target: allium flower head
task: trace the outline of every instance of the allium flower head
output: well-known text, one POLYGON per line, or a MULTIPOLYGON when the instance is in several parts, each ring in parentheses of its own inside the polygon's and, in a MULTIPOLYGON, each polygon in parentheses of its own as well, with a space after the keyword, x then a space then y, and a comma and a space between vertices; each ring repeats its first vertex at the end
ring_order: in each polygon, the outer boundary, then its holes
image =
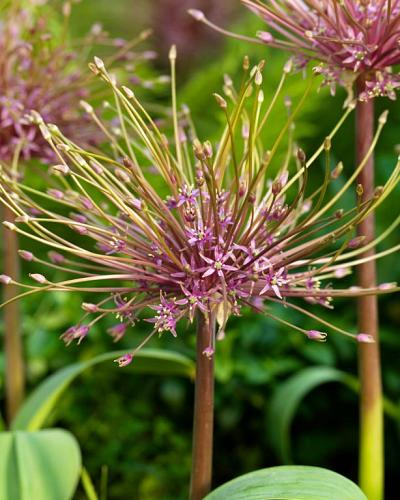
POLYGON ((245 5, 265 20, 269 27, 277 34, 262 31, 258 33, 259 39, 266 44, 290 51, 295 54, 297 65, 304 65, 307 61, 316 59, 322 63, 315 70, 321 73, 333 93, 336 82, 350 88, 353 81, 362 74, 363 82, 359 96, 360 100, 366 100, 379 96, 387 96, 391 99, 396 99, 396 90, 400 85, 400 74, 392 71, 392 67, 400 63, 399 29, 400 25, 400 3, 396 0, 270 0, 266 1, 256 0, 241 0, 245 5))
MULTIPOLYGON (((192 320, 202 314, 211 322, 215 317, 219 325, 219 338, 223 338, 227 320, 232 315, 240 315, 243 307, 250 307, 301 332, 312 340, 324 340, 327 334, 318 330, 304 330, 272 313, 266 305, 274 303, 312 317, 316 323, 363 341, 370 341, 363 335, 351 334, 319 318, 319 307, 333 308, 333 298, 394 291, 397 285, 381 286, 375 289, 341 288, 333 285, 362 260, 356 258, 376 242, 360 240, 353 246, 355 226, 392 192, 399 177, 398 164, 385 185, 378 188, 373 197, 346 209, 341 207, 342 198, 368 160, 364 158, 349 180, 336 184, 341 168, 331 166, 330 149, 338 125, 311 158, 293 144, 293 122, 300 108, 281 110, 288 113, 287 122, 271 144, 262 144, 261 132, 270 119, 271 107, 278 102, 282 84, 265 105, 262 87, 262 62, 250 70, 248 58, 244 62, 245 77, 239 90, 226 77, 224 89, 227 98, 215 93, 216 110, 224 114, 226 125, 215 145, 198 138, 187 108, 177 112, 175 86, 175 49, 171 49, 173 112, 173 140, 168 139, 130 89, 120 85, 98 57, 90 67, 113 91, 120 125, 107 132, 111 154, 83 149, 68 138, 54 125, 38 120, 44 137, 59 159, 53 168, 53 182, 46 193, 16 182, 3 171, 1 192, 4 203, 16 213, 15 223, 5 222, 5 226, 51 248, 48 266, 70 272, 71 278, 56 283, 43 274, 31 274, 32 282, 22 296, 49 291, 78 291, 85 295, 82 319, 63 334, 65 342, 81 342, 89 335, 92 325, 107 315, 116 320, 108 332, 116 341, 126 335, 128 328, 143 319, 152 326, 142 345, 155 333, 177 335, 177 324, 184 319, 192 320), (313 192, 307 184, 308 172, 324 158, 325 176, 320 187, 313 192), (282 151, 286 140, 288 144, 282 161, 282 151)), ((19 253, 32 266, 43 261, 26 249, 19 253)), ((211 357, 215 350, 215 339, 211 338, 204 355, 211 357)), ((117 361, 123 366, 132 361, 133 351, 117 361)), ((92 109, 91 118, 102 127, 107 127, 92 109)), ((382 115, 374 141, 378 138, 386 118, 382 115)), ((399 217, 380 239, 389 234, 399 222, 399 217)), ((386 250, 376 257, 389 253, 397 248, 386 250)), ((340 123, 352 110, 347 108, 340 123)))
POLYGON ((86 66, 86 56, 91 46, 99 44, 112 47, 111 60, 125 60, 131 63, 146 56, 132 52, 132 43, 119 39, 111 39, 103 30, 100 25, 94 25, 90 33, 74 45, 68 44, 67 29, 70 12, 70 2, 65 2, 63 10, 63 17, 60 21, 61 34, 48 23, 46 17, 47 7, 8 8, 0 25, 0 160, 9 162, 19 156, 26 160, 37 158, 47 161, 55 160, 54 153, 42 137, 37 127, 27 116, 32 110, 39 110, 44 120, 56 123, 64 133, 84 147, 99 143, 104 137, 101 131, 91 123, 79 107, 79 101, 94 93, 95 89, 86 72, 81 69, 86 66))

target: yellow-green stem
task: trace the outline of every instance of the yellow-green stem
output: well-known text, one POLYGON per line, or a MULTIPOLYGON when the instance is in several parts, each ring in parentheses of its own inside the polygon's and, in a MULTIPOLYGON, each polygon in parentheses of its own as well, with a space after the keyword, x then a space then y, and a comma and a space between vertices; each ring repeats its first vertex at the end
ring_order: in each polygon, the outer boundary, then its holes
MULTIPOLYGON (((369 500, 384 500, 384 449, 383 416, 378 318, 378 305, 377 296, 363 296, 358 299, 358 328, 360 332, 370 334, 376 342, 372 344, 359 343, 360 404, 359 484, 369 500)), ((366 154, 373 139, 374 127, 374 104, 372 100, 365 102, 358 102, 356 109, 356 148, 357 162, 361 161, 366 154)), ((359 176, 358 181, 363 187, 363 199, 369 199, 373 196, 374 188, 374 159, 372 154, 359 176)), ((373 259, 358 266, 358 285, 367 288, 376 286, 376 264, 373 259)), ((358 226, 358 234, 366 237, 367 243, 375 238, 375 222, 373 212, 358 226)), ((374 253, 374 248, 370 248, 362 257, 368 257, 374 253)))

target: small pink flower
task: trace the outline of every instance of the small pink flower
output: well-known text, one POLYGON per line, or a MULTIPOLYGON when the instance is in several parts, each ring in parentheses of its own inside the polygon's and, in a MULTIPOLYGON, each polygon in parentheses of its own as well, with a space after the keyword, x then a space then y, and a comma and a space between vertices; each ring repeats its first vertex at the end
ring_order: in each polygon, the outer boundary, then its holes
POLYGON ((128 353, 114 360, 114 362, 118 363, 119 368, 120 367, 124 367, 128 365, 132 362, 133 358, 133 355, 128 353))

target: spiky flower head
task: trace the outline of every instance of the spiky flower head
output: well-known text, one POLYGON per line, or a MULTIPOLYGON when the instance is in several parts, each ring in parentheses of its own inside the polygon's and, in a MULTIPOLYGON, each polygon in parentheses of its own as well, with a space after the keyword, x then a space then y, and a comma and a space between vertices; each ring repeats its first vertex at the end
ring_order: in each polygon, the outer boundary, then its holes
POLYGON ((87 72, 81 69, 87 65, 86 56, 93 45, 112 46, 110 61, 125 60, 130 64, 146 55, 132 53, 132 46, 145 37, 145 33, 132 43, 119 39, 112 39, 97 23, 86 36, 72 45, 68 41, 68 23, 71 12, 70 2, 64 3, 58 29, 48 22, 49 17, 54 21, 54 13, 42 2, 39 7, 27 4, 23 8, 12 6, 7 8, 7 2, 1 0, 0 5, 5 11, 0 27, 0 160, 8 162, 20 156, 25 160, 36 158, 47 161, 54 161, 54 153, 27 115, 33 110, 39 110, 44 120, 57 123, 64 133, 84 147, 97 144, 104 138, 100 130, 91 123, 79 107, 79 101, 84 98, 95 97, 96 90, 92 84, 94 79, 88 79, 87 72))
POLYGON ((333 94, 337 83, 351 89, 352 84, 360 75, 359 100, 367 100, 379 96, 386 96, 392 99, 396 99, 396 90, 400 85, 400 74, 391 68, 400 63, 400 52, 398 32, 400 27, 400 3, 396 0, 267 0, 242 0, 243 4, 249 8, 264 20, 273 32, 262 31, 258 33, 259 40, 268 45, 286 50, 293 53, 298 66, 302 66, 310 60, 316 60, 322 63, 314 69, 323 75, 325 84, 329 85, 333 94))
MULTIPOLYGON (((155 333, 177 335, 176 324, 185 318, 192 322, 196 315, 204 315, 208 321, 218 320, 220 339, 224 336, 225 326, 230 315, 240 315, 243 307, 250 307, 316 340, 324 340, 327 332, 316 330, 307 331, 274 315, 265 305, 273 303, 297 310, 313 318, 316 323, 364 342, 371 339, 366 335, 349 333, 318 318, 318 307, 333 308, 333 298, 391 292, 397 285, 387 284, 373 289, 339 288, 331 284, 346 275, 360 262, 387 254, 397 249, 388 249, 374 257, 356 258, 377 242, 353 236, 356 225, 390 194, 398 180, 400 168, 398 164, 384 186, 378 188, 371 199, 359 200, 356 207, 344 208, 340 205, 344 195, 366 163, 373 147, 348 180, 335 185, 343 166, 332 166, 330 158, 331 142, 340 125, 352 111, 348 107, 341 121, 309 159, 293 142, 293 122, 307 93, 293 111, 286 100, 288 119, 271 144, 264 144, 261 137, 283 85, 265 103, 262 87, 262 63, 250 69, 248 58, 243 63, 245 76, 238 90, 229 77, 225 77, 225 97, 215 93, 216 107, 225 116, 226 125, 216 145, 198 138, 187 107, 178 113, 174 83, 176 50, 170 52, 172 69, 173 141, 166 137, 130 89, 119 85, 101 60, 96 58, 91 69, 112 88, 115 98, 114 108, 119 116, 119 128, 108 131, 112 155, 85 150, 66 137, 54 124, 39 123, 43 136, 58 157, 58 164, 52 167, 54 178, 46 194, 18 183, 3 172, 2 199, 16 214, 15 223, 3 222, 6 227, 50 247, 48 266, 71 273, 71 278, 55 283, 47 276, 33 272, 25 296, 48 291, 78 291, 93 297, 82 304, 83 318, 63 334, 64 342, 82 341, 95 323, 105 316, 113 316, 117 322, 108 331, 116 341, 122 338, 129 327, 144 317, 153 326, 141 346, 155 333), (308 173, 324 158, 325 176, 320 187, 313 191, 307 184, 308 173)), ((32 264, 45 262, 29 251, 21 249, 20 256, 32 264)), ((216 341, 212 336, 204 355, 212 357, 216 341)), ((399 217, 377 240, 382 241, 399 223, 399 217)), ((124 366, 132 360, 133 351, 117 361, 124 366)), ((383 114, 374 141, 374 145, 387 118, 383 114)), ((91 116, 102 128, 107 127, 92 109, 91 116)), ((10 282, 7 276, 3 276, 2 283, 10 282)))

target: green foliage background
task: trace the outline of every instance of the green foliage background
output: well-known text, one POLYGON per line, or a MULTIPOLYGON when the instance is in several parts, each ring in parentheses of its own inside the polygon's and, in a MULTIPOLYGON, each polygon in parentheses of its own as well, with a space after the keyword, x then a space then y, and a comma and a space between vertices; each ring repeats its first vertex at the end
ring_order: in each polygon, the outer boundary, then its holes
MULTIPOLYGON (((57 426, 67 428, 77 437, 82 449, 84 463, 96 485, 108 474, 108 499, 186 499, 190 467, 193 384, 181 378, 162 378, 145 375, 134 376, 108 362, 97 366, 80 378, 59 404, 52 418, 57 426)), ((302 368, 316 365, 337 368, 354 375, 357 370, 356 345, 332 333, 326 344, 313 343, 260 316, 247 314, 230 321, 225 340, 218 344, 216 374, 215 486, 250 470, 280 464, 271 437, 275 423, 267 418, 273 392, 288 378, 302 368)), ((301 404, 292 429, 291 445, 294 462, 330 468, 355 480, 357 472, 357 397, 346 385, 325 384, 312 391, 301 404)), ((80 346, 65 348, 58 338, 60 333, 76 322, 83 296, 53 293, 33 297, 22 304, 22 321, 30 387, 34 386, 47 375, 71 362, 86 359, 115 347, 105 333, 106 325, 101 322, 80 346)), ((221 90, 224 72, 238 80, 243 56, 248 53, 254 63, 263 58, 267 61, 264 73, 266 98, 278 81, 286 58, 284 54, 222 38, 217 53, 214 49, 211 57, 202 47, 204 39, 199 38, 196 62, 178 61, 180 102, 190 105, 201 138, 214 140, 222 121, 211 93, 221 90)), ((110 3, 106 0, 87 0, 75 8, 72 26, 74 34, 82 33, 95 21, 101 21, 114 36, 131 37, 152 24, 152 11, 162 1, 126 0, 110 3)), ((341 90, 333 99, 324 88, 309 98, 297 122, 296 139, 307 154, 317 147, 341 115, 344 95, 341 90)), ((399 351, 400 305, 399 296, 387 296, 381 299, 383 377, 385 393, 399 408, 400 402, 399 351)), ((389 121, 377 150, 378 182, 383 182, 396 160, 396 146, 399 141, 399 102, 377 101, 378 110, 390 109, 389 121)), ((398 480, 400 435, 399 422, 388 418, 386 429, 387 498, 399 498, 398 480)), ((332 144, 335 158, 344 160, 346 176, 353 168, 353 123, 351 118, 332 144)), ((181 330, 178 339, 164 337, 151 345, 176 350, 193 357, 194 335, 190 328, 181 330)), ((354 331, 355 310, 353 301, 337 301, 333 319, 341 326, 354 331)), ((393 255, 378 264, 381 282, 400 280, 399 256, 393 255)), ((378 212, 378 231, 387 226, 399 210, 399 190, 378 212)), ((254 33, 262 25, 239 7, 234 23, 234 30, 247 34, 254 33)), ((299 74, 290 77, 285 91, 296 103, 305 89, 305 79, 299 74)), ((286 119, 281 107, 272 117, 265 138, 272 138, 286 119)), ((293 311, 278 309, 282 315, 305 328, 316 326, 293 311)), ((117 346, 121 349, 135 345, 140 337, 140 326, 117 346)), ((167 72, 165 61, 158 60, 156 69, 167 72)), ((3 384, 3 359, 0 354, 0 384, 3 384)), ((168 102, 166 93, 156 95, 160 102, 168 102)), ((399 231, 382 248, 399 239, 399 231)), ((79 490, 76 499, 86 498, 83 491, 79 490)), ((31 266, 24 266, 24 272, 32 272, 31 266)))

